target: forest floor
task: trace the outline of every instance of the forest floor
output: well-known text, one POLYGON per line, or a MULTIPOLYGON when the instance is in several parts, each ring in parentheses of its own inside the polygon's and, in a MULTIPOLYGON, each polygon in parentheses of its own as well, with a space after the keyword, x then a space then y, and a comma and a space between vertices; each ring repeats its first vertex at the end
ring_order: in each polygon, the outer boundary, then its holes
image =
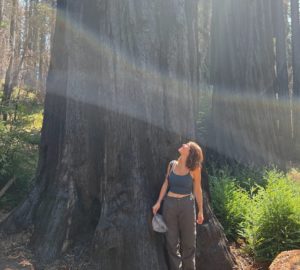
POLYGON ((242 247, 244 244, 245 243, 241 240, 239 243, 235 242, 230 242, 229 244, 229 248, 231 252, 235 258, 238 265, 238 269, 241 270, 268 270, 270 263, 255 262, 253 259, 253 258, 246 254, 242 251, 242 247))
MULTIPOLYGON (((28 246, 30 236, 30 232, 22 232, 22 233, 11 235, 0 235, 0 270, 77 270, 90 269, 94 268, 88 262, 88 258, 82 251, 80 255, 80 261, 78 258, 78 252, 65 253, 60 259, 55 261, 51 264, 43 265, 35 261, 32 253, 28 246)), ((238 264, 239 270, 268 270, 268 264, 258 263, 253 262, 253 259, 248 256, 241 251, 242 243, 231 242, 233 243, 229 243, 229 247, 238 264)), ((0 222, 5 215, 6 214, 0 211, 0 222)))

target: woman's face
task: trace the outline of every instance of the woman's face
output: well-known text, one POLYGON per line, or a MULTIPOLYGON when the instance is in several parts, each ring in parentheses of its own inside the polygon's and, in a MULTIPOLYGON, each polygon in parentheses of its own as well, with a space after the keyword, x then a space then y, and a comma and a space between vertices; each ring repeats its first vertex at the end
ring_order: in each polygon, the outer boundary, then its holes
POLYGON ((180 154, 184 156, 188 156, 190 149, 190 148, 189 144, 182 144, 182 145, 178 150, 180 154))

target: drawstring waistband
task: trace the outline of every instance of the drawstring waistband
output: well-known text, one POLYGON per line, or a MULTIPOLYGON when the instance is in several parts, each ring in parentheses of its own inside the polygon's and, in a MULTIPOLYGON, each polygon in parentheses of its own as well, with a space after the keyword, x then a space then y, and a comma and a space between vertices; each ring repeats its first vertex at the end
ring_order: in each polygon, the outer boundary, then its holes
POLYGON ((173 197, 166 195, 166 198, 171 199, 179 200, 188 199, 186 198, 190 199, 194 199, 194 195, 192 193, 188 195, 183 197, 173 197))

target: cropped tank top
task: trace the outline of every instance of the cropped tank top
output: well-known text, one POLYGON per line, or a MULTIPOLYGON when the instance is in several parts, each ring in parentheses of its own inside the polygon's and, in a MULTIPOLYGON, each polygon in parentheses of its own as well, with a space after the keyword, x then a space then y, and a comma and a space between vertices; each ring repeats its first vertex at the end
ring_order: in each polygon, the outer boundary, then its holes
POLYGON ((175 161, 172 161, 171 163, 171 167, 170 172, 168 177, 169 183, 169 187, 170 185, 169 191, 180 194, 188 194, 192 193, 193 183, 193 179, 189 171, 186 175, 178 175, 173 172, 173 169, 175 161))

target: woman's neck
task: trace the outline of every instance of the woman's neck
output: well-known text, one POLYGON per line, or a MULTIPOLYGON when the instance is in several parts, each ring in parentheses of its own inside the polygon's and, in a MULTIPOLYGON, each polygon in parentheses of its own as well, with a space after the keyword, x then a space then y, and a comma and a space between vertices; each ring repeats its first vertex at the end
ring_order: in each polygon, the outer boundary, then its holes
POLYGON ((183 169, 186 168, 186 157, 180 156, 177 161, 178 161, 178 167, 183 169))

